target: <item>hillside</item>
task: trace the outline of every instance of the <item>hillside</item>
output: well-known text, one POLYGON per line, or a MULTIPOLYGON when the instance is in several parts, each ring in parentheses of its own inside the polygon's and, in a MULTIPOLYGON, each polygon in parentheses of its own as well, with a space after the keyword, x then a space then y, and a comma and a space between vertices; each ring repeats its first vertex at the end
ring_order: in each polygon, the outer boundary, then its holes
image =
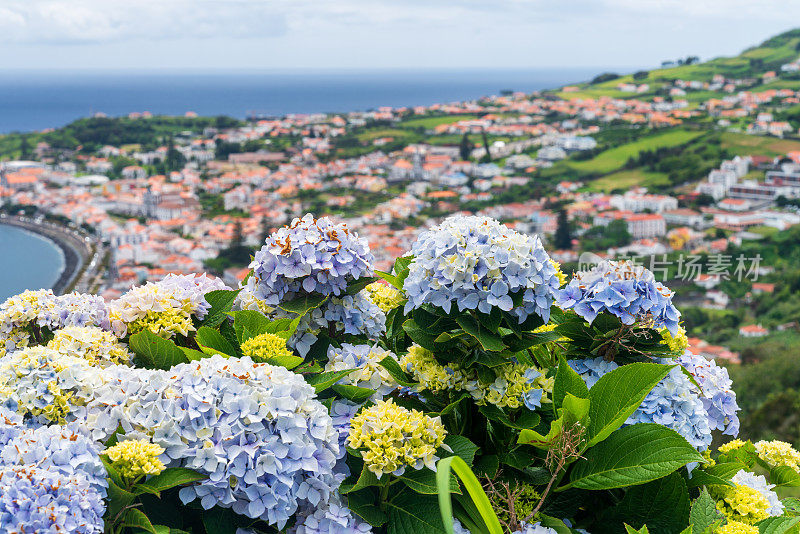
MULTIPOLYGON (((765 73, 771 71, 780 71, 781 66, 800 57, 800 28, 791 30, 773 37, 756 46, 745 50, 737 56, 715 58, 704 62, 679 65, 627 74, 594 83, 577 84, 578 91, 558 91, 554 93, 563 98, 594 98, 602 96, 611 96, 619 98, 638 98, 658 95, 666 83, 676 80, 691 80, 710 83, 716 74, 726 78, 751 79, 757 80, 765 73), (618 88, 618 84, 647 84, 650 88, 642 94, 622 92, 618 88)), ((792 79, 784 79, 764 85, 761 89, 774 88, 800 88, 800 76, 795 75, 792 79)), ((711 96, 712 92, 700 91, 692 94, 692 99, 698 101, 705 97, 711 96)))

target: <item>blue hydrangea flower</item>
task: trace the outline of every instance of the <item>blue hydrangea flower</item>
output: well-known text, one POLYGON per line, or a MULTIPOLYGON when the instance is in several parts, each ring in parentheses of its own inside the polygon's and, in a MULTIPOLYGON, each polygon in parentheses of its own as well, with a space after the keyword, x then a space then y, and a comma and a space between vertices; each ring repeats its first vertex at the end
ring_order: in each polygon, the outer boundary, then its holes
POLYGON ((352 372, 340 380, 339 384, 356 386, 375 390, 375 394, 370 398, 374 402, 381 400, 387 395, 397 389, 399 385, 390 374, 380 363, 385 357, 397 361, 396 356, 391 352, 376 345, 356 345, 345 343, 340 347, 330 346, 328 350, 328 362, 325 367, 325 372, 331 372, 347 370, 352 370, 352 372))
POLYGON ((53 299, 52 304, 41 311, 38 318, 39 325, 54 330, 70 326, 96 326, 105 330, 110 330, 109 308, 102 296, 76 293, 76 292, 59 296, 53 299))
POLYGON ((449 312, 454 303, 460 311, 467 309, 488 313, 494 308, 513 313, 522 323, 530 314, 537 314, 547 322, 555 291, 559 286, 556 267, 546 252, 537 236, 532 237, 510 229, 491 218, 472 216, 455 215, 444 220, 440 225, 421 233, 411 249, 413 257, 409 274, 404 283, 404 289, 409 299, 405 308, 406 313, 427 303, 449 312), (514 305, 514 295, 522 295, 522 304, 514 305))
POLYGON ((108 485, 106 471, 100 459, 100 445, 96 443, 78 423, 65 426, 59 426, 28 428, 18 425, 0 425, 0 468, 34 467, 66 477, 79 475, 85 478, 101 497, 105 497, 108 485))
MULTIPOLYGON (((710 446, 712 439, 710 423, 711 419, 705 408, 700 392, 687 376, 676 366, 670 372, 645 398, 641 405, 626 421, 627 425, 639 423, 657 423, 672 429, 679 433, 693 446, 699 450, 704 450, 710 446)), ((593 359, 569 360, 568 364, 583 378, 589 388, 593 387, 602 376, 618 367, 617 363, 605 361, 602 357, 593 359)), ((662 363, 675 363, 665 359, 662 363)))
POLYGON ((520 529, 511 534, 557 534, 557 531, 555 529, 543 526, 538 522, 530 524, 527 524, 523 521, 520 529))
POLYGON ((299 512, 296 525, 288 530, 286 534, 364 534, 372 532, 371 525, 354 515, 344 503, 344 499, 336 492, 324 506, 307 508, 299 512))
POLYGON ((65 532, 83 534, 101 534, 104 528, 103 516, 105 509, 102 496, 86 477, 80 474, 68 476, 58 472, 30 466, 0 468, 0 524, 4 533, 17 534, 33 532, 40 534, 61 534, 65 532))
POLYGON ((709 425, 712 430, 720 430, 726 435, 738 436, 740 423, 737 413, 740 409, 736 400, 736 395, 732 388, 732 383, 726 368, 718 366, 713 360, 708 360, 702 356, 693 354, 688 350, 676 361, 682 366, 695 378, 701 389, 701 399, 709 417, 709 425))
POLYGON ((328 218, 315 219, 310 213, 301 218, 295 218, 291 224, 280 229, 268 238, 265 245, 256 253, 250 266, 253 270, 253 275, 248 281, 248 289, 257 297, 271 306, 277 306, 282 302, 292 300, 306 294, 318 294, 326 296, 343 296, 349 282, 364 277, 372 276, 374 259, 367 241, 350 232, 345 224, 337 224, 328 218))
POLYGON ((677 335, 680 313, 672 303, 673 292, 655 280, 653 274, 645 268, 626 261, 603 261, 589 271, 577 272, 567 286, 557 292, 556 303, 563 309, 572 309, 591 324, 599 313, 607 312, 619 318, 623 324, 630 325, 639 320, 654 328, 666 327, 673 336, 677 335))
POLYGON ((232 508, 235 512, 282 527, 301 506, 316 506, 326 502, 341 480, 333 470, 340 455, 339 436, 325 407, 315 399, 315 391, 301 376, 281 367, 254 363, 249 358, 231 359, 215 356, 187 364, 180 364, 167 371, 141 369, 113 366, 99 371, 102 383, 94 387, 85 422, 97 439, 106 439, 120 424, 129 438, 145 437, 166 449, 160 459, 167 467, 182 466, 206 473, 210 478, 181 489, 179 496, 185 504, 197 498, 204 509, 218 506, 232 508))

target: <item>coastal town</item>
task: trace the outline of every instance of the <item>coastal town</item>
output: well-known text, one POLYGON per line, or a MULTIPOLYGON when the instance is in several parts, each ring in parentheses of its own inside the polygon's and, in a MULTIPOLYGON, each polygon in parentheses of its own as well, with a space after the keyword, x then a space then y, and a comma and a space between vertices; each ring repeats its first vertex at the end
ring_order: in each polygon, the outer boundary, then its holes
MULTIPOLYGON (((133 286, 172 273, 211 271, 233 288, 248 274, 249 255, 274 229, 307 212, 334 217, 370 240, 378 268, 386 270, 408 249, 420 231, 452 213, 467 212, 493 217, 518 230, 540 235, 553 257, 567 266, 579 267, 585 250, 606 257, 638 258, 648 267, 661 260, 670 279, 681 279, 677 294, 698 309, 712 312, 740 307, 781 290, 772 265, 739 256, 731 252, 791 230, 800 223, 800 52, 795 52, 800 36, 791 34, 773 48, 788 58, 778 65, 755 62, 739 77, 714 70, 670 68, 624 76, 602 75, 590 83, 531 93, 508 91, 470 101, 342 113, 249 117, 245 120, 199 117, 190 111, 183 117, 161 117, 142 112, 115 119, 98 114, 74 127, 22 136, 14 149, 0 150, 0 203, 7 217, 40 215, 81 232, 93 240, 93 276, 82 276, 83 288, 114 299, 133 286), (683 258, 703 257, 701 269, 688 270, 683 258), (738 277, 747 286, 743 294, 725 283, 738 277), (142 141, 125 132, 157 132, 142 141)), ((774 329, 798 328, 792 320, 764 326, 745 315, 735 326, 740 337, 765 337, 774 329)), ((740 355, 711 340, 694 339, 690 345, 709 357, 739 363, 740 355)))

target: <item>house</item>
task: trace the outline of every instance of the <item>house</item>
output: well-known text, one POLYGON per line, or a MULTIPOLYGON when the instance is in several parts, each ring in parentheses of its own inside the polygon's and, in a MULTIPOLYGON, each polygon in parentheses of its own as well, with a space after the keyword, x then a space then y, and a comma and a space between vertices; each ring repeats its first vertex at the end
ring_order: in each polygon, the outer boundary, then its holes
POLYGON ((775 284, 771 283, 754 282, 752 285, 752 294, 772 294, 775 289, 775 284))
POLYGON ((704 219, 702 214, 693 210, 685 208, 679 208, 681 209, 668 210, 663 212, 662 215, 667 224, 682 226, 688 226, 697 229, 704 227, 704 219))
POLYGON ((739 331, 739 335, 742 337, 752 338, 761 337, 768 335, 768 330, 764 328, 760 325, 748 325, 740 327, 739 331))

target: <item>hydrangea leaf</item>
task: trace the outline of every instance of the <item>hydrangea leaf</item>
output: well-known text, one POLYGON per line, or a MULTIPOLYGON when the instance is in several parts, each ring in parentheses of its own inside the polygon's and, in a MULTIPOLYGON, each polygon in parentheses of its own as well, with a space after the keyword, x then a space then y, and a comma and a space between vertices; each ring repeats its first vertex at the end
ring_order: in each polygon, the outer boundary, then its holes
POLYGON ((645 525, 652 534, 664 534, 680 532, 688 525, 690 505, 688 492, 680 473, 674 472, 667 476, 643 485, 636 486, 627 490, 622 500, 616 507, 608 509, 602 514, 593 531, 599 534, 608 534, 619 531, 625 523, 640 529, 645 525))
POLYGON ((220 354, 224 356, 232 356, 236 355, 236 351, 233 345, 218 331, 203 325, 197 332, 196 340, 202 351, 211 355, 216 354, 220 354))
POLYGON ((375 496, 371 490, 365 489, 348 494, 348 507, 353 513, 374 527, 378 527, 386 523, 388 516, 375 505, 375 496))
POLYGON ((564 398, 568 393, 580 398, 589 398, 589 390, 584 380, 567 363, 563 356, 559 356, 559 362, 553 387, 553 409, 556 411, 561 408, 564 398))
POLYGON ((784 534, 791 531, 793 532, 792 528, 800 523, 800 517, 770 517, 760 522, 756 525, 759 530, 759 534, 784 534))
POLYGON ((356 370, 357 369, 348 369, 344 370, 327 372, 307 376, 305 381, 314 387, 317 394, 329 388, 335 384, 340 380, 356 370))
POLYGON ((237 296, 241 290, 216 290, 205 294, 205 299, 211 306, 207 314, 199 324, 207 326, 214 328, 219 325, 227 316, 237 296))
POLYGON ((663 477, 685 465, 692 462, 704 462, 702 456, 681 436, 675 431, 654 423, 639 423, 617 430, 605 440, 587 451, 584 458, 575 464, 570 475, 570 483, 560 489, 572 487, 594 490, 610 489, 641 484, 663 477))
POLYGON ((692 531, 701 534, 712 531, 724 521, 722 514, 717 510, 715 502, 708 493, 707 489, 703 488, 702 492, 692 505, 689 518, 692 531))
POLYGON ((641 404, 647 395, 671 370, 672 366, 650 363, 635 363, 622 366, 602 376, 589 392, 590 408, 589 407, 588 446, 590 447, 605 439, 625 422, 641 404))
POLYGON ((138 357, 142 359, 146 367, 167 370, 180 363, 184 363, 189 361, 182 351, 172 341, 159 337, 148 330, 144 330, 131 336, 129 343, 130 348, 138 357))
POLYGON ((208 478, 208 476, 191 469, 179 467, 169 468, 158 474, 137 485, 137 489, 140 486, 147 488, 156 492, 160 492, 181 485, 187 484, 208 478))

